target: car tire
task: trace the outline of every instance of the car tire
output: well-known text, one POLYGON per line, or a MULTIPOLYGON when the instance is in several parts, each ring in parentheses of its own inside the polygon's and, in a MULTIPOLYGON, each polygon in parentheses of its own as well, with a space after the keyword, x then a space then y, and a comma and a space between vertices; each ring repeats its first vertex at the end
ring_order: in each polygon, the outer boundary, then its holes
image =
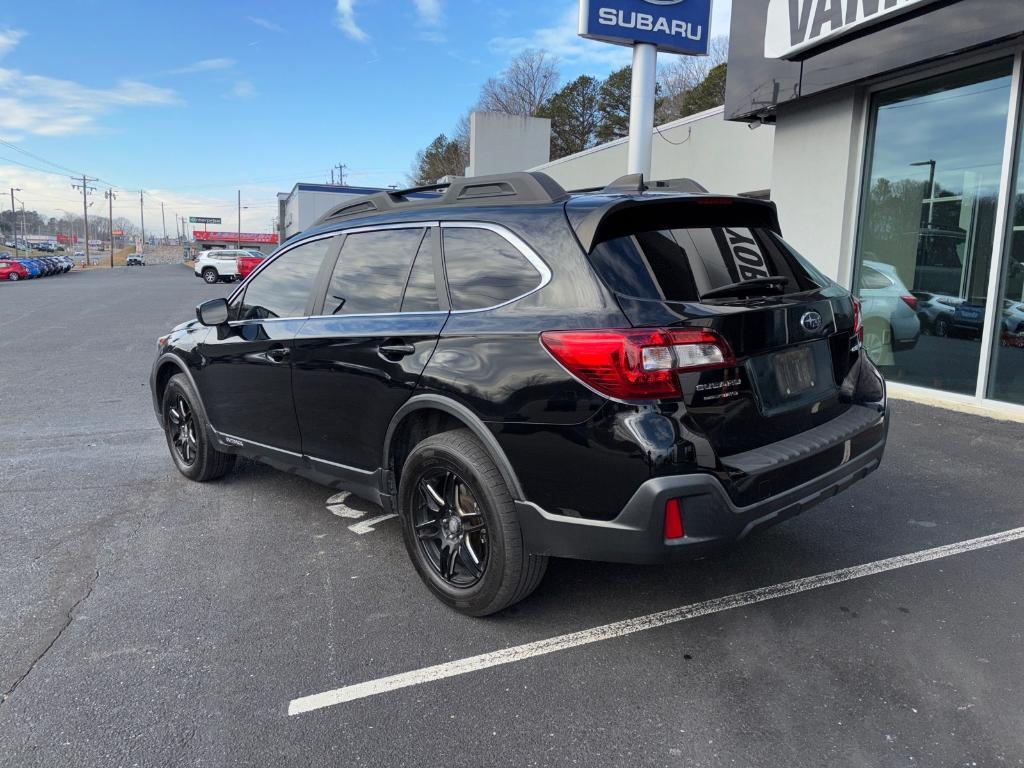
POLYGON ((948 319, 944 317, 938 317, 933 325, 933 332, 935 336, 944 337, 949 336, 949 328, 948 319))
POLYGON ((165 389, 161 406, 163 416, 165 436, 174 463, 183 476, 197 482, 207 482, 221 478, 233 468, 236 459, 235 455, 218 451, 212 441, 201 402, 186 374, 180 373, 171 377, 165 389), (186 431, 182 436, 183 427, 186 431))
POLYGON ((215 268, 209 267, 202 270, 201 275, 202 279, 208 284, 215 284, 219 281, 219 276, 215 268))
POLYGON ((8 277, 9 281, 14 282, 14 281, 18 281, 20 278, 18 274, 14 272, 10 272, 8 277))
POLYGON ((428 437, 413 448, 402 469, 397 503, 406 547, 419 576, 436 597, 451 608, 469 616, 482 617, 498 612, 530 595, 540 583, 547 569, 548 557, 527 553, 511 494, 493 460, 471 431, 460 429, 428 437), (426 487, 446 497, 442 506, 426 487), (442 558, 451 564, 450 578, 446 573, 442 558), (449 559, 443 555, 454 552, 449 559))

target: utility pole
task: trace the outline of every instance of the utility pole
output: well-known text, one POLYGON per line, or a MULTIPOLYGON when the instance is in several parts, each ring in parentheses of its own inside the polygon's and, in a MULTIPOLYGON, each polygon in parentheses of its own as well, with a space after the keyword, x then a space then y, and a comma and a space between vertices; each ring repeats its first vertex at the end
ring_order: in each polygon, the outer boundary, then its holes
POLYGON ((21 202, 22 222, 22 239, 27 245, 26 234, 25 208, 23 202, 21 202))
POLYGON ((114 268, 114 235, 112 213, 112 203, 116 196, 112 188, 105 193, 105 197, 108 199, 109 221, 110 249, 110 267, 114 268))
POLYGON ((90 267, 90 251, 88 227, 88 203, 87 199, 88 195, 91 191, 95 191, 95 187, 90 187, 89 182, 97 180, 83 175, 81 178, 81 184, 72 184, 73 189, 81 189, 83 197, 84 241, 85 239, 85 265, 90 267))
POLYGON ((10 192, 11 198, 11 211, 12 215, 11 220, 11 228, 12 238, 15 243, 15 257, 18 256, 17 220, 15 205, 15 200, 14 193, 17 191, 22 191, 21 188, 11 188, 10 192))
POLYGON ((166 223, 164 209, 164 204, 165 203, 161 202, 161 212, 163 232, 163 241, 166 246, 167 236, 166 223))
MULTIPOLYGON (((348 166, 344 164, 340 164, 336 166, 339 171, 339 185, 344 186, 346 185, 345 180, 345 173, 348 169, 348 166)), ((333 180, 333 169, 332 171, 332 182, 333 180)))
POLYGON ((139 194, 140 202, 140 213, 141 237, 140 254, 144 253, 145 245, 144 212, 144 204, 143 197, 144 191, 140 190, 139 194))
POLYGON ((236 245, 237 249, 241 250, 241 201, 240 190, 238 190, 238 221, 237 240, 236 245))
POLYGON ((178 214, 175 214, 176 239, 176 243, 180 246, 181 245, 180 222, 180 218, 178 214))

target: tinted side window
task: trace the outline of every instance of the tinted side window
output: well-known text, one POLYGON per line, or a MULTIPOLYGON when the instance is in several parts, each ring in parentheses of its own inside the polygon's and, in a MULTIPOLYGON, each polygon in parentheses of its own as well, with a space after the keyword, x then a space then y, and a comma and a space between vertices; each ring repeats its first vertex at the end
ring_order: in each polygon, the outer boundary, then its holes
POLYGON ((423 240, 409 276, 401 307, 401 312, 426 312, 439 310, 439 305, 434 268, 434 261, 436 248, 434 238, 429 230, 423 240))
POLYGON ((306 314, 306 306, 323 259, 334 242, 334 238, 327 238, 302 245, 284 253, 257 275, 246 288, 239 314, 239 320, 301 317, 306 314))
POLYGON ((541 275, 515 247, 501 236, 489 230, 468 228, 443 229, 445 265, 453 310, 479 309, 498 305, 523 295, 537 288, 541 281, 541 275))
POLYGON ((386 230, 353 234, 347 237, 330 283, 324 305, 324 315, 368 314, 398 312, 411 265, 424 234, 424 228, 386 230))

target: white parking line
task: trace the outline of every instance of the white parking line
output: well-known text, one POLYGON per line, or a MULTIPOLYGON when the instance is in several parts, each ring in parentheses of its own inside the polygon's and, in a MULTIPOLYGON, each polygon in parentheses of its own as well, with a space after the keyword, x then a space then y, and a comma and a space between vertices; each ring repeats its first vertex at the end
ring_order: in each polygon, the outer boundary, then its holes
POLYGON ((355 510, 348 506, 348 500, 352 495, 348 492, 341 492, 328 499, 326 503, 328 511, 336 516, 351 519, 360 519, 366 515, 366 511, 355 510))
POLYGON ((1024 539, 1024 527, 1007 531, 778 584, 592 628, 416 670, 364 682, 291 700, 287 713, 292 716, 404 688, 460 675, 623 636, 703 616, 750 605, 877 574, 1018 540, 1024 539))
POLYGON ((364 535, 375 531, 375 526, 390 519, 397 518, 398 514, 385 514, 366 521, 362 521, 356 524, 349 526, 349 530, 359 535, 364 535))

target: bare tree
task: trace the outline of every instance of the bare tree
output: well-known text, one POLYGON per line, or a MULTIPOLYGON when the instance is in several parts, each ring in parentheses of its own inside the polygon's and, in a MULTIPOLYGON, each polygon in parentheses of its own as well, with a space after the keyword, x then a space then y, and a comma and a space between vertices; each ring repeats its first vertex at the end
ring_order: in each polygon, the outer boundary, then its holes
POLYGON ((656 121, 660 124, 684 116, 687 95, 695 88, 706 80, 713 69, 728 61, 729 39, 724 36, 714 37, 710 42, 708 56, 677 56, 661 68, 658 79, 663 98, 656 113, 656 121))
POLYGON ((555 92, 559 82, 558 59, 544 50, 527 49, 518 55, 499 77, 489 79, 482 87, 479 110, 526 116, 534 116, 555 92))

